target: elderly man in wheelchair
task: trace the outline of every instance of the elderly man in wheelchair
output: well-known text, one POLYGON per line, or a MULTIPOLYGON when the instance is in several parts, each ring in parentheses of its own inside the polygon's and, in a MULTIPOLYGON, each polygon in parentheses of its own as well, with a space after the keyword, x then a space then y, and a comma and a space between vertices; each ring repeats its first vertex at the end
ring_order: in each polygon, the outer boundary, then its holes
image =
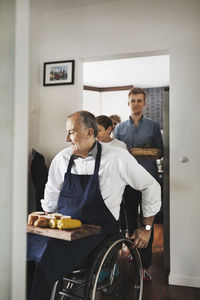
POLYGON ((140 264, 140 260, 137 249, 146 247, 150 237, 150 229, 153 223, 154 215, 159 211, 161 203, 160 196, 160 186, 156 181, 126 150, 101 143, 96 140, 98 129, 95 116, 88 111, 78 111, 67 117, 66 126, 66 140, 70 146, 58 153, 52 161, 49 172, 48 181, 46 185, 44 198, 41 202, 44 211, 61 213, 80 220, 85 224, 97 225, 101 227, 101 233, 72 241, 66 241, 28 233, 27 244, 27 256, 28 264, 27 275, 28 279, 27 296, 29 300, 70 299, 83 299, 87 300, 102 299, 97 295, 102 292, 107 295, 115 293, 115 299, 119 298, 124 299, 121 283, 127 282, 126 276, 120 276, 125 266, 123 262, 123 249, 133 257, 132 271, 133 283, 132 299, 141 299, 142 289, 142 278, 140 264), (123 192, 126 184, 142 192, 142 202, 143 218, 140 226, 128 240, 123 233, 118 230, 118 221, 123 192))

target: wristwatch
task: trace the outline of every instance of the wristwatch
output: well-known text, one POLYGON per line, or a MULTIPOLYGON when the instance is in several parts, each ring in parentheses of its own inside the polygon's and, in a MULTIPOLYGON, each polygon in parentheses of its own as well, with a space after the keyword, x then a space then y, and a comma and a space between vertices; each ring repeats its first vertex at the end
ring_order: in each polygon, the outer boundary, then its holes
POLYGON ((148 224, 141 223, 141 227, 145 228, 145 230, 150 231, 152 228, 152 226, 148 224))

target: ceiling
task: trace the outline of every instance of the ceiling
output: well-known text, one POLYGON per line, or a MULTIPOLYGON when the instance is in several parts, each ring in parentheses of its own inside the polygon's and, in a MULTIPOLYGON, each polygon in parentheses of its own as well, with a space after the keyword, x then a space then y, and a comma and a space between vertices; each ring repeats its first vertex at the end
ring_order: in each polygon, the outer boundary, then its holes
POLYGON ((118 0, 31 0, 30 2, 32 7, 34 8, 41 13, 42 13, 61 10, 74 8, 77 7, 82 7, 92 5, 101 4, 111 2, 120 1, 118 0))
POLYGON ((84 85, 96 87, 110 87, 132 85, 145 88, 150 87, 160 87, 169 86, 169 55, 162 55, 158 56, 154 56, 123 59, 92 62, 84 63, 83 72, 83 81, 84 85))

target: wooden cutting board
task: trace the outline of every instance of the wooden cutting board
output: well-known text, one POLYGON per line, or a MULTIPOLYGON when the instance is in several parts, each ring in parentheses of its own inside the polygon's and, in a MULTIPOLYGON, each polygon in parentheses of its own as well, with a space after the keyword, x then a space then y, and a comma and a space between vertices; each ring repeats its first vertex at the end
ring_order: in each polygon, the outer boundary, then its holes
POLYGON ((83 238, 94 234, 99 234, 101 231, 101 227, 99 226, 82 224, 81 228, 62 230, 58 229, 44 228, 35 227, 32 225, 27 225, 27 232, 30 233, 47 236, 53 238, 61 239, 63 240, 70 241, 83 238))

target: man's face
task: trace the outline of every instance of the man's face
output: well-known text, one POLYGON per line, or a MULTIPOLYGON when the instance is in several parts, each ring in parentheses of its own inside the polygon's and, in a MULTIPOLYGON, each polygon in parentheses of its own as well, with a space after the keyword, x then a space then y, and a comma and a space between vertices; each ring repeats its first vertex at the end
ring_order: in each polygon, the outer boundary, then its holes
POLYGON ((144 108, 146 104, 144 97, 144 95, 142 94, 135 94, 137 95, 131 94, 129 98, 128 104, 130 107, 132 113, 136 114, 140 114, 142 113, 144 108))
POLYGON ((106 129, 101 125, 98 125, 98 133, 97 137, 98 141, 103 142, 108 142, 110 137, 111 130, 111 126, 106 129))
POLYGON ((72 152, 77 155, 79 155, 83 153, 88 147, 88 131, 80 121, 80 117, 79 115, 75 115, 73 116, 67 120, 66 125, 66 141, 69 142, 71 149, 72 147, 72 152))

